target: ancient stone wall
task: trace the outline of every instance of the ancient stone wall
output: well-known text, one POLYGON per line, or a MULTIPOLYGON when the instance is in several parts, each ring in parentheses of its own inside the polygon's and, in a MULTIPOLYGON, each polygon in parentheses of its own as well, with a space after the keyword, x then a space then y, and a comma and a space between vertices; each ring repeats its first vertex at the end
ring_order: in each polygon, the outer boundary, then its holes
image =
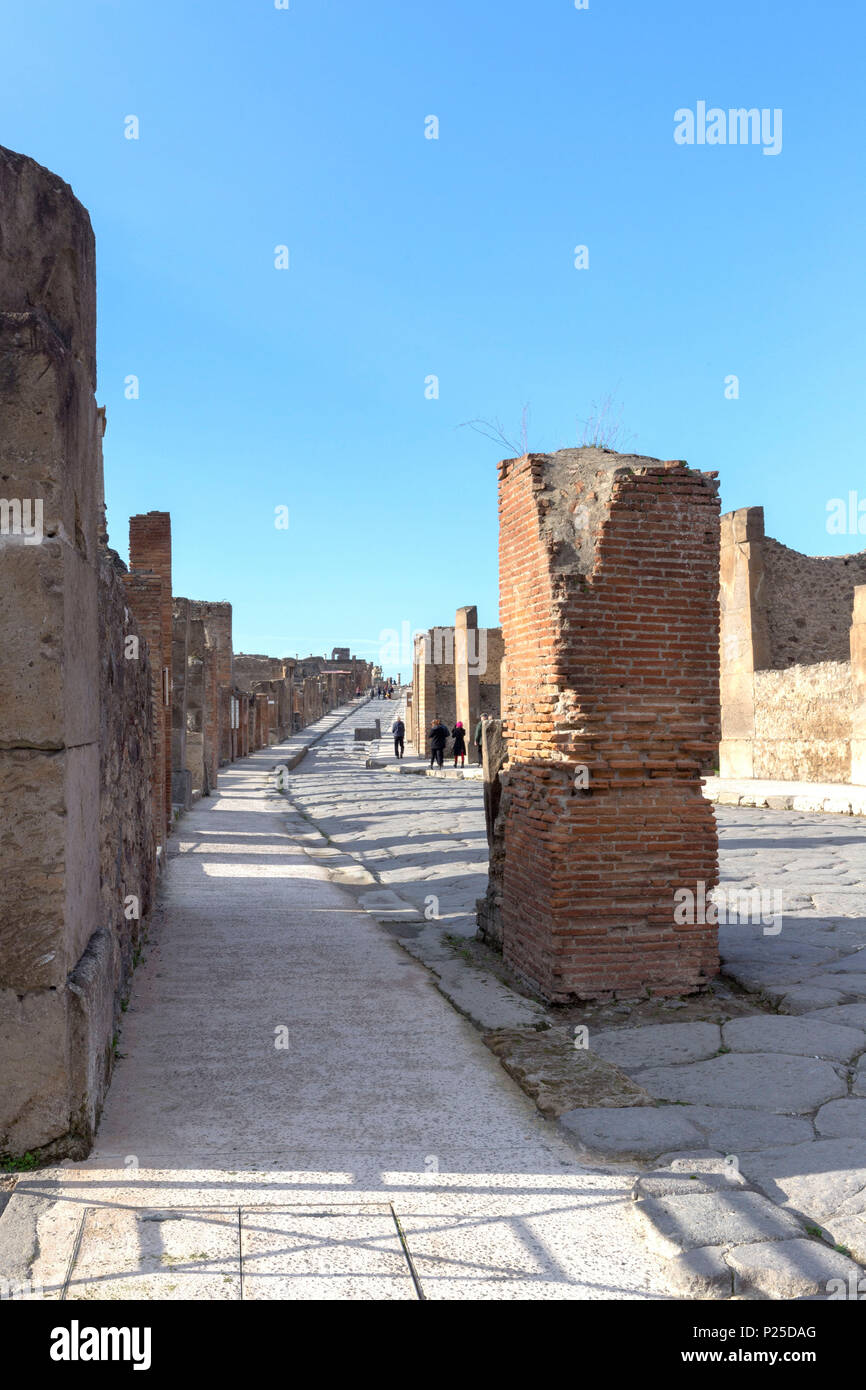
POLYGON ((712 809, 702 796, 701 772, 719 737, 718 656, 718 500, 715 480, 682 464, 581 448, 505 461, 500 466, 500 557, 502 628, 507 653, 502 716, 509 757, 503 772, 504 847, 501 901, 503 951, 507 961, 550 1000, 680 993, 701 988, 719 966, 713 925, 678 923, 674 893, 717 883, 717 841, 712 809))
POLYGON ((114 968, 114 996, 119 999, 132 971, 134 955, 141 943, 142 926, 150 914, 156 873, 157 832, 149 789, 156 773, 152 672, 147 645, 128 608, 123 562, 110 550, 99 570, 98 610, 100 634, 100 862, 103 923, 115 942, 119 957, 114 968))
POLYGON ((754 713, 753 776, 761 779, 843 783, 849 781, 854 693, 850 661, 791 666, 785 670, 764 670, 754 672, 754 713))
POLYGON ((764 582, 762 597, 769 634, 769 663, 774 670, 790 666, 849 660, 849 635, 855 587, 866 582, 866 552, 846 556, 818 557, 803 555, 764 534, 762 538, 764 582))
POLYGON ((721 520, 721 631, 720 636, 722 723, 719 770, 724 778, 770 778, 774 780, 848 782, 851 778, 851 744, 855 691, 849 657, 855 588, 866 576, 866 553, 837 557, 809 557, 796 552, 765 535, 763 509, 755 506, 727 514, 721 520))
POLYGON ((89 1146, 110 1074, 115 1021, 139 919, 128 917, 130 897, 145 911, 151 895, 154 848, 149 813, 150 671, 119 575, 119 561, 104 549, 101 441, 105 419, 95 402, 95 254, 89 218, 66 184, 33 161, 0 148, 0 380, 0 471, 5 499, 27 502, 42 519, 28 531, 0 535, 0 934, 0 1153, 82 1154, 89 1146))

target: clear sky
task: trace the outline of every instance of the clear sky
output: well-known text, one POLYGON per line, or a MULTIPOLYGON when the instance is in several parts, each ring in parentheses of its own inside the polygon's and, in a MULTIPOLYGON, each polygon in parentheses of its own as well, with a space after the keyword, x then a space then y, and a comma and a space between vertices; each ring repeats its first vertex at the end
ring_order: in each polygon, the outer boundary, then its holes
POLYGON ((127 515, 159 508, 172 512, 175 592, 234 603, 235 650, 301 655, 345 644, 375 660, 382 632, 452 622, 456 606, 477 602, 481 624, 497 623, 496 460, 510 453, 461 422, 496 418, 518 445, 524 403, 531 450, 575 445, 594 405, 613 395, 622 428, 619 446, 720 471, 723 510, 763 503, 770 535, 811 554, 847 553, 866 546, 863 536, 827 533, 827 502, 855 490, 866 501, 864 450, 864 7, 855 0, 588 0, 403 0, 213 0, 8 0, 4 5, 0 143, 32 156, 64 177, 90 211, 96 233, 99 295, 99 402, 107 406, 106 483, 111 541, 127 557, 127 515), (772 156, 760 145, 676 144, 675 111, 710 107, 782 110, 782 151, 772 156), (575 246, 588 246, 589 268, 575 269, 575 246), (276 269, 276 247, 288 246, 289 269, 276 269), (126 117, 138 117, 139 139, 126 139, 126 117), (739 399, 726 399, 728 377, 739 377, 739 399), (289 528, 276 528, 277 507, 289 507, 289 528), (139 378, 139 399, 125 398, 131 375, 139 378))

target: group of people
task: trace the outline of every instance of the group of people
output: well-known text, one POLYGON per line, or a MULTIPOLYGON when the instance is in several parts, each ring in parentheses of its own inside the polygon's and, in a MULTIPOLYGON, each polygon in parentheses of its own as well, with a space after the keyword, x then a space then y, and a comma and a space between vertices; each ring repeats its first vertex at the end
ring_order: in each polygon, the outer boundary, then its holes
MULTIPOLYGON (((453 729, 449 729, 436 715, 427 734, 431 751, 430 766, 443 768, 445 751, 449 737, 453 739, 452 751, 455 769, 459 765, 464 767, 467 750, 466 741, 467 734, 462 721, 457 721, 453 729)), ((391 732, 394 739, 394 751, 398 760, 403 758, 405 745, 405 723, 399 716, 392 725, 391 732)), ((477 722, 474 734, 478 763, 482 763, 482 742, 484 715, 477 722)))
POLYGON ((384 698, 389 700, 396 697, 397 689, 396 682, 390 678, 388 681, 381 685, 374 687, 371 693, 374 698, 380 699, 384 698))

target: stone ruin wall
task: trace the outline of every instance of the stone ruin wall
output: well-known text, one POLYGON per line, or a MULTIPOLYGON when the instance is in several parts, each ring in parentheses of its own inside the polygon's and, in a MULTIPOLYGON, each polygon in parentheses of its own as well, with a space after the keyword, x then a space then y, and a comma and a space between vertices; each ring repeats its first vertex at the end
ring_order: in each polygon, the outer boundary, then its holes
POLYGON ((852 617, 857 586, 866 583, 866 552, 838 557, 805 557, 765 535, 763 509, 756 506, 729 513, 722 518, 721 591, 722 598, 721 669, 723 735, 719 768, 721 777, 841 783, 856 779, 852 770, 855 712, 862 675, 851 665, 852 617))
MULTIPOLYGON (((130 519, 130 569, 110 547, 105 529, 102 452, 105 415, 95 402, 95 249, 89 217, 66 184, 30 159, 0 148, 0 498, 0 651, 0 1037, 0 1155, 38 1152, 44 1157, 84 1157, 90 1148, 114 1063, 113 1041, 154 896, 159 853, 177 810, 216 789, 219 762, 251 752, 291 719, 294 689, 272 666, 273 721, 266 694, 242 692, 232 679, 231 605, 178 599, 171 593, 171 534, 169 513, 152 512, 130 519)), ((343 695, 347 677, 332 675, 303 692, 318 717, 343 695)), ((370 665, 356 662, 356 676, 369 686, 370 665)))
POLYGON ((95 404, 95 252, 89 218, 66 184, 33 161, 0 149, 0 203, 4 211, 0 249, 0 479, 3 498, 41 500, 44 511, 42 538, 0 534, 0 644, 4 657, 0 674, 0 1074, 0 1152, 44 1151, 83 1155, 90 1143, 112 1069, 112 1040, 140 923, 128 910, 145 911, 150 902, 155 848, 149 787, 154 729, 147 650, 128 660, 124 640, 142 636, 129 609, 117 558, 105 545, 101 450, 104 417, 95 404))
POLYGON ((588 448, 505 461, 500 467, 500 560, 503 634, 507 656, 502 719, 507 752, 501 780, 499 881, 492 877, 488 902, 499 907, 499 924, 480 923, 489 940, 500 936, 506 961, 551 1001, 646 994, 676 995, 703 987, 719 968, 715 928, 708 924, 681 925, 674 920, 675 890, 718 883, 717 844, 712 808, 702 795, 701 773, 715 757, 719 734, 718 671, 718 496, 714 477, 671 463, 588 448), (579 768, 589 770, 586 788, 575 780, 579 768))
POLYGON ((477 608, 468 606, 457 610, 455 627, 436 627, 415 636, 411 696, 407 709, 407 732, 416 752, 422 755, 429 753, 427 733, 436 715, 451 728, 461 719, 467 732, 467 763, 475 761, 474 732, 480 714, 499 717, 501 696, 500 675, 505 648, 500 628, 477 628, 477 608))

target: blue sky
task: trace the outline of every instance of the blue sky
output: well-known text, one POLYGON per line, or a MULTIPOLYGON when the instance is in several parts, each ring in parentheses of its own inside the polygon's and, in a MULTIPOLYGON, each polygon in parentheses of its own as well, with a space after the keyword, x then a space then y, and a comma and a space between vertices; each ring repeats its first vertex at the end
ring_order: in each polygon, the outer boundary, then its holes
POLYGON ((497 623, 496 461, 507 452, 461 422, 497 418, 513 436, 529 403, 528 446, 539 451, 574 444, 594 404, 614 395, 625 448, 720 471, 723 509, 763 503, 770 534, 810 554, 846 553, 866 546, 861 536, 827 535, 827 501, 856 489, 866 499, 861 418, 866 373, 862 65, 866 20, 855 0, 727 0, 714 5, 655 0, 488 0, 291 0, 287 12, 268 0, 34 0, 3 6, 4 79, 0 93, 0 143, 32 156, 64 177, 89 209, 96 233, 99 283, 99 401, 107 406, 106 485, 111 540, 126 557, 128 514, 158 508, 172 512, 175 592, 234 603, 235 649, 283 655, 346 644, 375 660, 383 630, 451 622, 456 606, 476 602, 482 624, 497 623), (673 113, 698 105, 783 110, 783 148, 776 157, 755 146, 677 146, 673 113), (589 247, 589 269, 574 269, 574 246, 589 247), (124 138, 126 116, 139 117, 140 139, 124 138), (289 246, 289 270, 273 266, 278 245, 289 246), (424 138, 428 115, 439 117, 439 140, 424 138), (739 377, 739 400, 725 399, 727 376, 739 377), (140 399, 125 399, 125 380, 139 377, 140 399), (428 376, 439 377, 439 399, 424 398, 428 376), (278 506, 289 507, 289 529, 273 525, 278 506))

